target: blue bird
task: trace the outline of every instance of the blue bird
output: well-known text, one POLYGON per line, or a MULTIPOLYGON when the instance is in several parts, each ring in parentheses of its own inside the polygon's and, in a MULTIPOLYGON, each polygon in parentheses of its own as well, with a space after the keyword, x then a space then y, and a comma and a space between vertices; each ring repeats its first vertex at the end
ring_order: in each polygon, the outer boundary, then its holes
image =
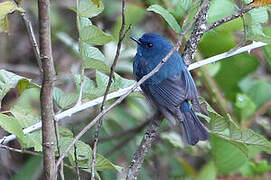
MULTIPOLYGON (((201 108, 198 99, 198 93, 195 84, 191 75, 187 69, 179 53, 175 51, 171 56, 168 61, 164 64, 160 70, 142 84, 141 83, 141 88, 146 96, 164 115, 174 126, 183 127, 188 144, 195 145, 200 140, 206 140, 208 137, 208 133, 196 115, 194 111, 200 112, 201 108), (192 106, 191 108, 190 102, 192 106)), ((139 39, 131 37, 132 40, 136 41, 138 45, 137 49, 137 53, 134 58, 133 67, 133 74, 136 81, 138 81, 145 75, 152 71, 170 51, 173 47, 170 41, 161 35, 156 33, 146 33, 139 39)))

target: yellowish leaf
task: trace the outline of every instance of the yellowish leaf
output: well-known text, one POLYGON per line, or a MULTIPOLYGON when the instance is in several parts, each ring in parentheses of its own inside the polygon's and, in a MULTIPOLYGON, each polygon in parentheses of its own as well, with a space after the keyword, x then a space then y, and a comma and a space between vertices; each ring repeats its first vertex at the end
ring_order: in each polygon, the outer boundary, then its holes
POLYGON ((8 22, 7 15, 15 11, 22 12, 24 12, 24 10, 16 5, 17 4, 11 1, 6 1, 1 3, 0 4, 0 33, 4 33, 8 32, 8 22))
POLYGON ((267 6, 271 4, 271 0, 253 0, 252 2, 248 4, 249 6, 258 7, 263 6, 267 6))
POLYGON ((93 0, 91 1, 99 7, 100 5, 100 0, 93 0))

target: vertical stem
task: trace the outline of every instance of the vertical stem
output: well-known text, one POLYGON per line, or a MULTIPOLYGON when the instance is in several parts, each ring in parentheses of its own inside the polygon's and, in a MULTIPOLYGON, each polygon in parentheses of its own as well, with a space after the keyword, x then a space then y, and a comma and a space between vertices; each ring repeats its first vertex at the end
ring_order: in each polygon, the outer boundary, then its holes
POLYGON ((56 179, 55 161, 54 142, 54 122, 53 124, 54 119, 53 100, 53 87, 54 83, 55 73, 52 55, 51 42, 50 19, 50 0, 38 0, 39 27, 40 52, 41 61, 42 61, 43 76, 41 92, 40 98, 41 104, 42 133, 43 160, 44 176, 44 180, 52 180, 56 179))
POLYGON ((139 174, 144 161, 146 155, 149 150, 150 150, 152 143, 155 139, 158 133, 159 128, 163 118, 162 114, 160 112, 156 112, 152 120, 148 126, 145 134, 137 150, 134 155, 129 167, 127 174, 126 180, 136 180, 139 174))

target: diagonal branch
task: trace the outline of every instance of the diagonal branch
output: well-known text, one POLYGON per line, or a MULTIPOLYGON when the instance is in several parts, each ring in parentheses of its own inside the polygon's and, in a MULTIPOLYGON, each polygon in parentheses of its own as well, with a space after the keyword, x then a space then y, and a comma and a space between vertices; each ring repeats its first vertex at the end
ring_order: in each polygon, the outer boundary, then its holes
MULTIPOLYGON (((110 90, 111 85, 113 80, 115 68, 118 60, 119 58, 122 42, 124 38, 130 27, 124 32, 126 22, 125 17, 125 11, 126 7, 125 2, 127 0, 122 0, 122 22, 119 34, 119 40, 117 46, 116 54, 114 58, 113 64, 112 64, 108 82, 104 95, 104 97, 101 106, 101 111, 103 111, 107 96, 110 90)), ((98 124, 96 128, 94 140, 94 145, 92 153, 91 175, 91 180, 94 180, 95 174, 95 169, 96 155, 98 143, 99 131, 102 125, 102 118, 104 117, 101 117, 98 122, 98 124)))
POLYGON ((31 43, 36 59, 39 67, 40 73, 42 73, 43 72, 42 67, 42 65, 40 57, 40 53, 38 45, 35 37, 32 25, 30 21, 27 17, 25 13, 22 13, 21 15, 24 21, 24 23, 26 27, 29 39, 31 43))
POLYGON ((207 15, 210 4, 210 0, 201 0, 201 7, 203 7, 199 9, 199 13, 195 15, 196 20, 194 29, 190 37, 190 38, 186 44, 183 54, 182 53, 183 60, 185 63, 186 64, 191 64, 191 62, 194 57, 194 55, 201 38, 205 31, 206 27, 206 23, 207 15))
POLYGON ((233 20, 238 18, 242 16, 246 13, 255 8, 251 6, 246 6, 248 7, 243 8, 237 12, 231 15, 221 19, 207 26, 206 30, 204 31, 206 32, 212 29, 225 23, 233 20))
POLYGON ((159 112, 158 113, 157 111, 152 120, 148 126, 145 134, 141 142, 141 143, 137 149, 130 164, 127 175, 126 180, 136 180, 141 168, 144 161, 145 157, 147 153, 151 147, 152 143, 155 139, 161 123, 163 119, 163 115, 159 112))
MULTIPOLYGON (((248 45, 236 50, 236 51, 228 53, 228 52, 223 53, 194 63, 188 66, 188 70, 190 71, 208 64, 216 62, 224 59, 244 52, 248 52, 254 49, 265 46, 268 44, 261 42, 253 42, 252 44, 248 45)), ((82 111, 92 107, 99 104, 103 102, 103 97, 99 97, 99 98, 94 99, 87 102, 81 105, 74 107, 55 115, 55 121, 59 121, 65 118, 70 117, 74 114, 82 111)), ((107 100, 110 100, 122 96, 134 87, 134 85, 129 87, 117 90, 117 91, 111 93, 107 95, 107 100)), ((24 134, 28 134, 35 131, 40 129, 41 127, 41 122, 39 122, 35 124, 24 129, 23 132, 24 134)), ((6 136, 1 139, 0 140, 0 144, 6 144, 11 141, 16 139, 16 135, 8 135, 10 136, 6 136)), ((140 88, 137 88, 133 91, 140 91, 140 88)))

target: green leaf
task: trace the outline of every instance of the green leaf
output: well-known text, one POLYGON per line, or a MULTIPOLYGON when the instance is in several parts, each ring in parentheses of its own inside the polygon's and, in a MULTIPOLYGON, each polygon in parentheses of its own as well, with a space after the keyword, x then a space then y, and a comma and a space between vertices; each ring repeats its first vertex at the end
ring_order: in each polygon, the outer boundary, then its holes
POLYGON ((110 70, 110 69, 105 62, 105 58, 103 54, 102 54, 98 48, 92 47, 86 43, 82 42, 80 44, 80 50, 81 56, 83 60, 83 68, 89 68, 96 69, 108 72, 109 74, 110 70))
POLYGON ((0 113, 0 125, 3 129, 12 134, 17 135, 15 136, 19 139, 22 139, 24 135, 22 129, 21 125, 20 125, 16 119, 10 116, 3 114, 0 113))
POLYGON ((55 101, 56 101, 56 104, 62 109, 64 109, 70 106, 75 103, 76 103, 77 100, 79 95, 77 94, 79 93, 69 93, 65 94, 62 90, 58 88, 54 88, 53 96, 55 101))
POLYGON ((225 117, 224 117, 215 112, 208 103, 204 102, 207 104, 207 109, 209 113, 209 117, 211 118, 209 125, 210 132, 211 134, 223 139, 241 150, 244 154, 248 154, 248 151, 247 146, 252 146, 257 148, 270 154, 271 154, 271 143, 262 136, 249 129, 247 129, 241 130, 237 124, 237 123, 233 121, 230 117, 231 116, 225 117))
POLYGON ((259 108, 265 103, 271 99, 271 84, 267 82, 263 81, 257 81, 252 87, 248 89, 247 94, 250 99, 253 100, 256 105, 257 108, 259 108))
POLYGON ((19 93, 22 93, 26 88, 30 88, 35 87, 39 88, 38 86, 30 82, 30 80, 21 76, 19 76, 11 72, 4 70, 0 70, 0 101, 2 100, 4 96, 8 93, 11 88, 13 88, 17 87, 19 91, 19 93))
POLYGON ((159 5, 155 4, 157 5, 152 5, 146 9, 148 10, 146 11, 152 11, 161 15, 166 21, 175 32, 180 33, 181 33, 181 29, 178 23, 175 18, 174 18, 172 14, 171 14, 165 9, 159 5))
POLYGON ((212 135, 210 139, 212 150, 211 148, 212 157, 213 155, 215 165, 218 170, 219 173, 225 174, 236 171, 247 161, 247 157, 246 156, 240 149, 223 139, 212 135))
POLYGON ((96 26, 94 25, 90 25, 90 26, 82 28, 82 30, 80 32, 80 39, 84 42, 89 44, 98 45, 103 45, 113 40, 113 37, 109 34, 105 33, 100 29, 96 26))
POLYGON ((96 162, 95 167, 97 171, 104 171, 106 169, 113 169, 119 171, 119 172, 123 170, 123 167, 115 165, 103 156, 99 154, 97 154, 97 158, 96 162))
POLYGON ((208 14, 207 23, 210 24, 214 22, 230 15, 234 13, 235 9, 235 4, 230 0, 214 0, 212 1, 211 2, 210 7, 208 11, 208 14))
MULTIPOLYGON (((91 165, 92 151, 89 145, 88 145, 81 141, 77 141, 76 145, 78 165, 81 168, 90 168, 91 165)), ((72 142, 73 138, 65 137, 61 137, 60 139, 61 147, 62 149, 66 149, 71 142, 72 142)), ((73 167, 74 165, 75 167, 75 160, 74 151, 74 147, 72 147, 70 151, 68 153, 68 158, 73 167)))
POLYGON ((8 31, 8 20, 7 15, 15 11, 22 12, 20 13, 24 12, 24 10, 16 5, 16 3, 12 1, 6 1, 1 3, 0 4, 0 33, 7 33, 8 31))
POLYGON ((41 120, 40 116, 38 112, 34 112, 33 109, 24 106, 18 105, 16 105, 12 107, 10 111, 15 118, 16 118, 18 123, 19 123, 22 128, 28 127, 40 121, 41 120))
POLYGON ((183 142, 182 144, 182 139, 178 133, 174 132, 167 132, 165 133, 161 133, 161 138, 168 141, 170 144, 177 148, 183 148, 184 146, 183 142))
POLYGON ((201 180, 205 179, 212 180, 216 180, 216 169, 215 165, 213 161, 210 161, 201 168, 199 173, 197 177, 196 176, 196 180, 201 180))
POLYGON ((78 14, 79 16, 83 16, 89 18, 95 17, 96 16, 101 13, 104 9, 104 7, 101 1, 97 0, 93 1, 95 0, 79 0, 78 9, 78 14))
POLYGON ((41 170, 42 166, 41 168, 42 161, 42 157, 36 156, 30 156, 26 161, 20 170, 16 172, 12 178, 12 180, 26 180, 35 179, 36 177, 36 173, 41 170))
POLYGON ((235 105, 237 109, 236 109, 239 115, 241 120, 243 120, 249 117, 255 112, 256 108, 256 106, 250 98, 244 94, 240 94, 238 93, 236 97, 236 100, 235 105))

